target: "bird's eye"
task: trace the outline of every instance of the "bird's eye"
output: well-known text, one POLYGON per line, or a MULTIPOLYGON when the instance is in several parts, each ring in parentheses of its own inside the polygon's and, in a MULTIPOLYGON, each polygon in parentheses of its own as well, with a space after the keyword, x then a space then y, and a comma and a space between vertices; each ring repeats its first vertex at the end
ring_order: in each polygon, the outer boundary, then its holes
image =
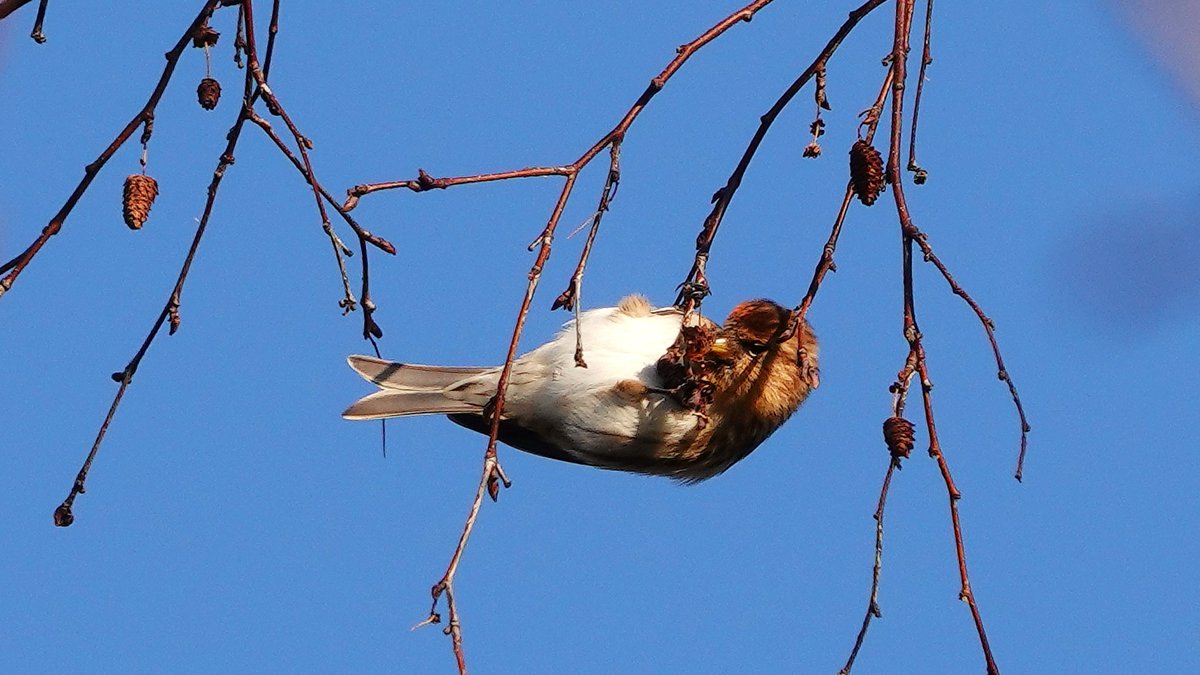
POLYGON ((755 356, 760 355, 767 350, 767 345, 763 343, 755 341, 745 340, 747 341, 743 341, 743 345, 749 353, 755 356))

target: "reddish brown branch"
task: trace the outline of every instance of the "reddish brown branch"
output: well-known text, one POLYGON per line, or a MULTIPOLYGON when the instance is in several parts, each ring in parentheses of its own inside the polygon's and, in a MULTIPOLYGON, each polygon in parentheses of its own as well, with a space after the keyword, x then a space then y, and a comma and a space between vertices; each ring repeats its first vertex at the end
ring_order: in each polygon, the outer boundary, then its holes
POLYGON ((922 61, 919 69, 917 86, 913 109, 910 134, 909 157, 907 170, 914 173, 914 183, 922 184, 928 179, 928 172, 918 165, 916 151, 917 141, 918 119, 926 76, 926 69, 932 62, 930 46, 931 32, 931 22, 933 6, 933 0, 927 0, 925 16, 922 61))
POLYGON ((934 252, 925 233, 913 225, 911 236, 921 249, 924 260, 933 264, 941 274, 954 294, 962 298, 976 315, 984 329, 989 341, 997 367, 997 378, 1006 383, 1016 411, 1020 425, 1020 449, 1014 478, 1022 480, 1024 458, 1026 454, 1028 433, 1031 429, 1026 417, 1016 386, 1007 370, 994 332, 995 324, 983 311, 980 305, 959 285, 946 266, 934 252))
MULTIPOLYGON (((356 302, 350 287, 343 256, 353 256, 352 252, 334 232, 325 208, 325 202, 329 203, 350 227, 358 238, 361 252, 361 300, 363 311, 363 337, 375 344, 376 339, 382 337, 382 330, 373 317, 376 306, 370 296, 368 243, 390 254, 395 254, 395 248, 390 242, 362 228, 317 180, 308 151, 312 146, 311 140, 301 133, 267 83, 269 61, 260 69, 257 57, 252 1, 245 0, 243 10, 240 15, 243 38, 242 43, 247 59, 248 71, 258 85, 256 95, 264 98, 269 111, 283 119, 297 145, 300 157, 296 156, 265 119, 251 111, 249 119, 262 129, 301 174, 312 189, 324 231, 331 242, 342 281, 344 297, 339 304, 346 314, 356 308, 356 302)), ((278 30, 277 24, 279 0, 274 0, 268 43, 268 57, 278 30)))
POLYGON ((354 232, 360 242, 361 262, 361 304, 363 311, 363 333, 365 339, 372 340, 382 336, 382 331, 372 316, 376 308, 369 294, 369 268, 367 243, 391 255, 396 253, 395 247, 387 240, 364 229, 333 197, 312 175, 301 159, 297 157, 275 131, 268 121, 252 111, 249 120, 256 124, 274 142, 276 146, 326 202, 338 213, 354 232))
MULTIPOLYGON (((893 454, 883 481, 874 517, 876 522, 875 553, 868 607, 846 663, 838 675, 848 675, 863 644, 872 619, 883 617, 878 602, 878 593, 881 581, 883 541, 883 523, 887 496, 894 471, 900 467, 900 456, 893 454)), ((794 331, 805 317, 827 272, 836 270, 833 257, 843 224, 854 193, 853 181, 848 183, 839 211, 829 238, 823 250, 807 292, 801 302, 793 311, 792 319, 787 333, 794 331)), ((868 145, 872 142, 877 130, 886 96, 890 93, 894 75, 893 70, 889 68, 875 100, 861 115, 864 119, 860 126, 859 135, 868 145)), ((894 415, 899 418, 903 412, 904 396, 898 395, 894 403, 894 415)))
POLYGON ((867 608, 854 644, 844 667, 839 671, 839 675, 849 675, 873 618, 883 618, 878 602, 878 595, 881 579, 885 507, 891 480, 896 469, 900 468, 899 458, 891 458, 882 484, 876 510, 873 515, 876 524, 875 533, 875 553, 872 574, 872 581, 867 608))
MULTIPOLYGON (((904 192, 900 167, 901 140, 903 124, 903 95, 907 77, 906 68, 913 7, 912 0, 897 0, 894 41, 891 59, 893 73, 890 148, 887 164, 887 174, 890 180, 902 236, 903 281, 904 291, 904 335, 910 346, 909 363, 914 364, 921 383, 922 399, 930 445, 929 454, 937 460, 947 491, 961 584, 960 599, 968 603, 977 631, 989 675, 999 672, 992 655, 980 613, 970 585, 957 502, 961 495, 955 484, 939 443, 932 405, 931 392, 932 388, 920 331, 916 319, 912 270, 912 245, 917 231, 909 212, 904 192)), ((902 381, 906 381, 905 372, 911 373, 908 365, 901 371, 902 381)))
POLYGON ((532 177, 556 176, 568 176, 578 171, 574 164, 564 166, 546 166, 530 167, 514 170, 484 174, 451 177, 435 178, 422 169, 418 169, 418 177, 414 179, 355 185, 347 191, 348 196, 343 207, 348 211, 356 207, 361 197, 374 192, 400 188, 406 188, 414 192, 422 192, 435 189, 443 189, 454 186, 532 177))
MULTIPOLYGON (((453 178, 434 178, 422 170, 415 180, 360 185, 348 191, 347 210, 353 207, 361 196, 375 191, 403 187, 417 192, 466 184, 518 178, 554 175, 564 176, 565 182, 546 227, 530 247, 541 246, 528 275, 529 279, 498 384, 489 437, 481 479, 461 536, 445 574, 432 590, 433 604, 427 623, 438 623, 437 603, 442 593, 446 594, 450 620, 446 631, 451 637, 460 673, 465 673, 465 658, 462 648, 461 628, 453 595, 453 583, 457 568, 478 514, 484 490, 496 499, 499 482, 510 485, 496 458, 496 441, 508 383, 520 336, 543 268, 550 255, 553 238, 562 214, 580 172, 597 154, 607 147, 613 148, 610 170, 601 199, 601 205, 606 206, 618 179, 616 149, 637 116, 673 75, 696 51, 740 21, 747 21, 772 0, 756 0, 719 22, 695 40, 678 48, 676 56, 652 82, 616 126, 570 165, 551 167, 532 167, 519 170, 453 178)), ((586 247, 590 249, 594 236, 590 236, 586 247)), ((593 223, 593 228, 598 227, 598 217, 593 223)), ((586 261, 583 257, 578 271, 586 261)), ((883 0, 872 0, 873 5, 883 0)))
MULTIPOLYGON (((90 450, 79 472, 67 497, 54 512, 54 523, 61 527, 70 526, 74 520, 73 505, 78 495, 85 491, 88 474, 115 413, 143 358, 166 322, 170 321, 169 333, 174 333, 178 325, 178 312, 181 302, 182 292, 192 264, 208 224, 220 185, 228 167, 234 163, 234 154, 244 124, 250 117, 253 100, 253 80, 248 72, 244 84, 243 100, 245 104, 227 135, 227 142, 224 150, 220 155, 207 191, 207 197, 203 213, 172 290, 151 329, 135 354, 122 371, 113 373, 113 377, 120 385, 90 450)), ((271 59, 273 44, 269 44, 265 60, 268 65, 271 59)))
MULTIPOLYGON (((805 317, 814 300, 827 272, 836 271, 834 256, 840 235, 854 192, 853 183, 849 181, 829 237, 822 251, 806 294, 793 310, 789 326, 783 336, 789 336, 796 330, 805 317)), ((891 85, 893 72, 889 69, 875 101, 862 115, 864 119, 863 124, 866 130, 863 138, 868 144, 872 141, 877 130, 880 119, 880 112, 891 85)))
MULTIPOLYGON (((677 54, 658 75, 653 78, 644 91, 613 129, 599 140, 572 163, 560 166, 538 166, 509 171, 448 178, 434 178, 420 169, 417 179, 356 185, 348 190, 347 209, 352 209, 361 197, 376 191, 405 188, 418 192, 461 185, 510 179, 559 175, 570 179, 575 176, 606 148, 623 140, 626 133, 637 117, 656 94, 664 88, 667 82, 694 53, 739 22, 749 22, 755 14, 774 0, 756 0, 727 16, 694 40, 677 48, 677 54)), ((873 0, 878 4, 884 0, 873 0)))
POLYGON ((603 215, 607 212, 619 186, 620 174, 619 162, 620 154, 620 142, 612 144, 610 151, 610 165, 597 207, 590 219, 590 228, 577 265, 567 288, 552 302, 552 309, 564 308, 575 313, 575 322, 576 344, 574 358, 577 367, 587 367, 583 352, 582 331, 580 317, 582 302, 581 295, 583 275, 594 241, 599 229, 603 215))
POLYGON ((451 562, 442 578, 433 588, 433 604, 428 622, 436 623, 439 618, 436 609, 440 593, 446 591, 450 620, 446 632, 451 636, 460 673, 465 673, 465 659, 462 649, 461 627, 457 620, 457 610, 453 603, 453 584, 458 565, 476 520, 485 489, 494 501, 498 496, 498 484, 502 481, 506 488, 511 485, 499 463, 496 450, 497 440, 507 389, 521 334, 544 266, 550 255, 554 233, 575 182, 576 175, 572 174, 567 178, 546 227, 535 242, 541 247, 528 275, 528 281, 498 384, 491 411, 491 426, 481 479, 461 536, 452 557, 451 562))
MULTIPOLYGON (((56 235, 73 209, 105 164, 130 137, 138 126, 144 126, 143 142, 147 141, 151 131, 155 108, 165 91, 181 55, 190 43, 193 32, 208 20, 222 0, 207 0, 194 20, 184 32, 174 47, 166 53, 166 64, 157 84, 144 106, 116 136, 94 161, 86 166, 83 178, 60 209, 52 218, 36 239, 22 253, 0 266, 0 274, 6 274, 0 281, 0 297, 9 290, 19 276, 52 236, 56 235)), ((14 7, 5 11, 5 6, 0 3, 0 18, 6 16, 14 7)))
POLYGON ((696 241, 696 252, 693 264, 676 299, 676 305, 689 311, 698 306, 701 299, 707 291, 706 265, 713 241, 728 207, 765 135, 777 117, 809 80, 822 70, 845 38, 864 17, 881 4, 885 0, 869 0, 852 12, 811 64, 788 88, 760 119, 760 124, 736 167, 724 186, 713 195, 714 208, 706 218, 696 241))
POLYGON ((0 20, 4 19, 18 9, 32 1, 33 0, 0 0, 0 20))
POLYGON ((43 27, 48 4, 48 0, 40 0, 40 1, 33 28, 31 33, 31 37, 36 43, 41 44, 45 43, 47 39, 44 34, 43 27))
POLYGON ((344 257, 352 256, 353 252, 341 240, 333 229, 317 182, 308 151, 312 146, 312 142, 300 132, 267 83, 265 74, 260 64, 257 53, 252 0, 242 0, 242 15, 245 27, 245 46, 247 61, 247 69, 258 85, 258 93, 263 99, 269 111, 283 119, 296 142, 321 220, 322 228, 330 241, 341 278, 343 289, 343 298, 338 302, 344 314, 356 310, 357 302, 351 289, 349 279, 345 266, 344 257))

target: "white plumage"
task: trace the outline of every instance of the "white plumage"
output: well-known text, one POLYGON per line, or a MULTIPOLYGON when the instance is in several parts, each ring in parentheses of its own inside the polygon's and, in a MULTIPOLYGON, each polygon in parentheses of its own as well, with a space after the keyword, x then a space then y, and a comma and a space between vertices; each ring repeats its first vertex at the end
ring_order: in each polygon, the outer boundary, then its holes
MULTIPOLYGON (((655 364, 677 338, 683 314, 673 308, 655 311, 642 296, 629 296, 616 307, 588 310, 579 317, 587 367, 575 365, 576 335, 574 321, 566 323, 553 340, 515 359, 501 419, 519 421, 521 427, 569 456, 560 458, 599 466, 633 457, 651 458, 655 448, 679 442, 697 426, 699 417, 683 409, 671 396, 649 392, 645 388, 663 388, 655 364)), ((348 362, 357 372, 382 388, 352 405, 342 416, 357 420, 421 414, 451 414, 454 421, 467 422, 455 413, 479 414, 495 393, 501 368, 453 368, 393 363, 365 356, 351 356, 348 362)))

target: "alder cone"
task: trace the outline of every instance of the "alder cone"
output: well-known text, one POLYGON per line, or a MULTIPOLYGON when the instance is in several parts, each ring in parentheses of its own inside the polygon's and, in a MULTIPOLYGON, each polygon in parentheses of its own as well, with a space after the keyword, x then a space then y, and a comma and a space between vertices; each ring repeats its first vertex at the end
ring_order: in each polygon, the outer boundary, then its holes
POLYGON ((135 174, 127 177, 124 184, 123 199, 123 213, 124 221, 130 229, 137 230, 141 228, 146 221, 151 207, 158 193, 158 187, 156 181, 152 177, 142 174, 135 174))
POLYGON ((859 139, 853 145, 850 152, 850 170, 851 180, 855 194, 864 205, 870 206, 875 202, 885 186, 885 173, 881 153, 864 139, 859 139))
POLYGON ((914 435, 914 425, 903 417, 893 416, 885 420, 883 424, 883 435, 888 448, 893 458, 898 459, 909 457, 915 444, 914 435))
POLYGON ((221 92, 221 88, 218 81, 209 77, 204 77, 199 84, 197 90, 198 101, 201 107, 207 110, 213 110, 218 104, 221 92))

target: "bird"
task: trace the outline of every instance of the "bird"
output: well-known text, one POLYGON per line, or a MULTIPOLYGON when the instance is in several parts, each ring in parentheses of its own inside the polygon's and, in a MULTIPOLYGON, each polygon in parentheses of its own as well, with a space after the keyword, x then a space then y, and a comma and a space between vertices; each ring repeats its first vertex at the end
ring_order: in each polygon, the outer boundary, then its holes
MULTIPOLYGON (((502 410, 498 439, 508 445, 539 456, 598 468, 669 477, 684 483, 696 483, 722 473, 748 455, 792 415, 819 384, 818 343, 807 320, 793 325, 791 311, 772 301, 758 298, 736 304, 722 326, 691 312, 694 329, 708 335, 699 354, 689 362, 707 392, 702 405, 692 405, 679 394, 687 380, 670 362, 669 350, 678 345, 688 314, 678 307, 656 308, 642 295, 625 296, 615 307, 590 309, 566 324, 552 340, 514 360, 502 410), (575 362, 576 320, 584 342, 586 367, 575 362)), ((448 367, 401 363, 355 354, 347 362, 361 376, 380 388, 347 407, 342 417, 355 421, 442 413, 457 424, 487 435, 492 430, 490 417, 502 367, 448 367)))

